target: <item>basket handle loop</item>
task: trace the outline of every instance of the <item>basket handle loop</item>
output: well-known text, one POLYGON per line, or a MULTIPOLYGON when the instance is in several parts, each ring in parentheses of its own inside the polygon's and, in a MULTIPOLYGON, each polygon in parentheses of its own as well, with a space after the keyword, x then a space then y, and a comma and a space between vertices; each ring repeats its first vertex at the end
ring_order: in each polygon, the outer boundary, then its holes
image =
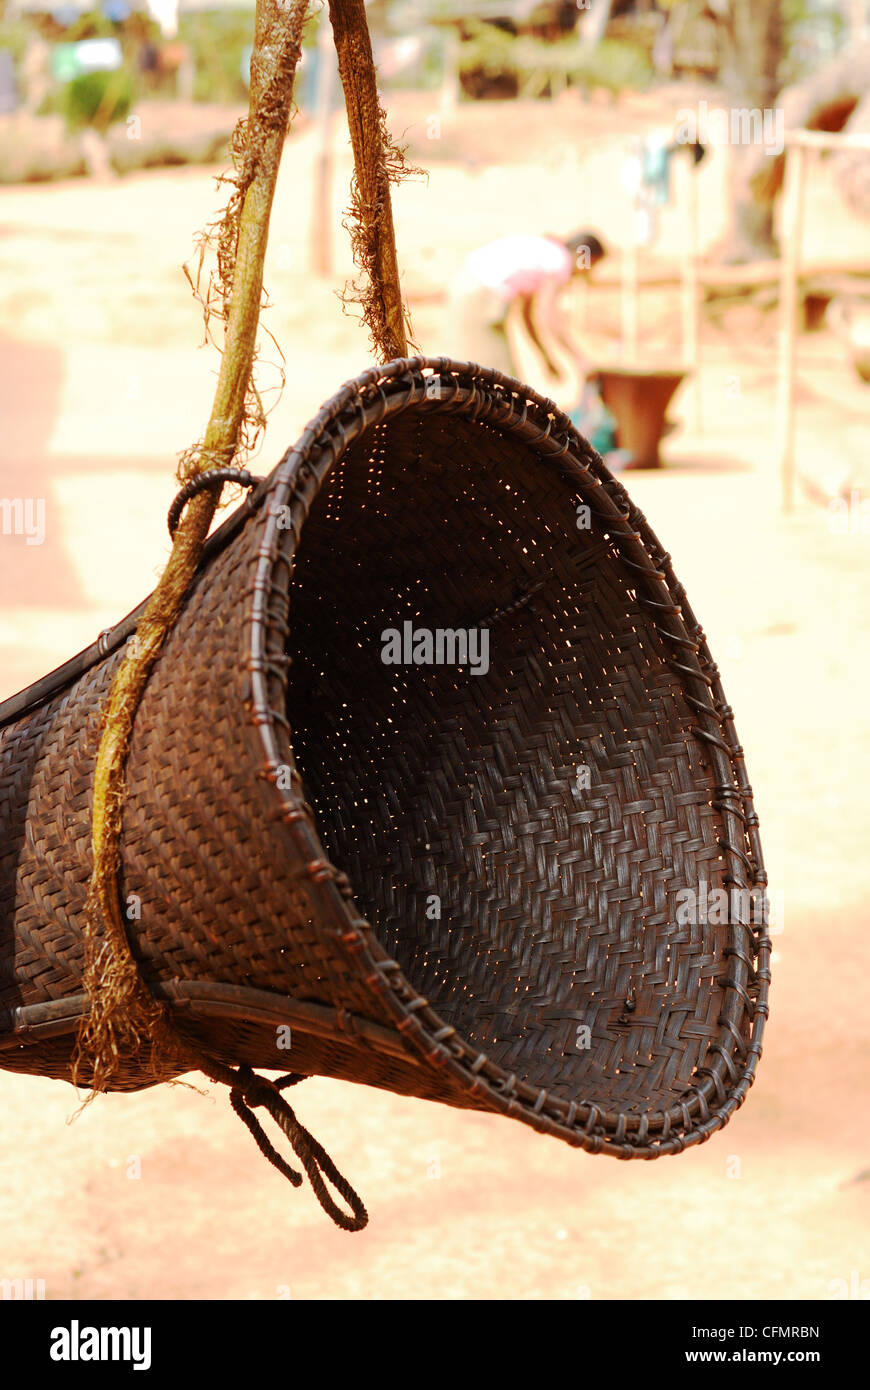
POLYGON ((230 1099, 233 1109, 249 1130, 264 1157, 296 1187, 301 1185, 302 1177, 275 1149, 252 1110, 262 1105, 286 1136, 306 1173, 321 1206, 339 1228, 349 1232, 361 1231, 368 1223, 368 1214, 361 1199, 320 1144, 298 1120, 294 1112, 279 1092, 307 1078, 293 1072, 274 1081, 258 1075, 246 1064, 234 1071, 219 1064, 216 1068, 200 1062, 212 1079, 230 1084, 230 1099), (340 1208, 331 1195, 327 1183, 331 1185, 350 1209, 350 1214, 340 1208))

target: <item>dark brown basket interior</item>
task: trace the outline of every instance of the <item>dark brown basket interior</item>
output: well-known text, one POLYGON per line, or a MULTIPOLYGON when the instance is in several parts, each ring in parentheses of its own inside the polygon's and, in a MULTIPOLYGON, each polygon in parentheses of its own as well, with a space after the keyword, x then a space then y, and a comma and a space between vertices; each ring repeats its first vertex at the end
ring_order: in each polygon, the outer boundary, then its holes
POLYGON ((713 776, 680 681, 637 591, 637 576, 599 526, 578 528, 576 489, 558 462, 545 462, 519 439, 462 416, 406 414, 367 431, 338 461, 313 504, 299 541, 290 605, 288 708, 294 752, 325 848, 352 883, 355 899, 380 941, 440 1016, 506 1071, 561 1098, 631 1111, 668 1108, 685 1093, 719 1028, 728 927, 709 923, 677 925, 677 891, 724 883, 718 815, 710 804, 713 776), (381 632, 407 621, 427 629, 489 628, 489 671, 383 664, 381 632), (590 788, 577 790, 577 769, 589 767, 590 788))

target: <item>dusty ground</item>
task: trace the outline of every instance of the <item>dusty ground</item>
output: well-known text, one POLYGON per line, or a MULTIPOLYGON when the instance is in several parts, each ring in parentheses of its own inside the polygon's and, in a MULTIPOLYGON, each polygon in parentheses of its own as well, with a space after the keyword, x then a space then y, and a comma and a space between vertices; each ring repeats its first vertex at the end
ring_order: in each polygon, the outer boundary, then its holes
MULTIPOLYGON (((323 1080, 309 1081, 296 1097, 299 1113, 363 1194, 374 1218, 353 1240, 330 1227, 308 1189, 295 1193, 260 1159, 222 1094, 175 1088, 101 1099, 67 1127, 76 1099, 66 1084, 0 1074, 6 1136, 0 1187, 0 1277, 44 1278, 48 1297, 381 1298, 832 1297, 834 1283, 869 1280, 870 1139, 867 1118, 870 863, 865 806, 870 768, 867 587, 870 530, 853 511, 850 534, 835 534, 825 510, 800 499, 793 517, 780 514, 772 435, 776 325, 749 311, 704 334, 701 433, 684 428, 667 443, 668 470, 628 478, 631 491, 670 550, 719 661, 748 757, 779 914, 772 1015, 758 1080, 746 1106, 722 1135, 676 1160, 630 1166, 581 1155, 520 1125, 323 1080)), ((167 552, 165 525, 175 453, 197 437, 208 415, 215 351, 197 351, 199 316, 178 267, 219 202, 209 170, 144 174, 104 187, 81 182, 5 191, 0 215, 0 495, 46 498, 46 543, 5 536, 0 547, 0 698, 69 657, 144 596, 167 552)), ((627 211, 611 162, 632 131, 662 112, 640 102, 626 108, 493 107, 471 119, 447 113, 428 184, 407 184, 396 197, 397 234, 421 348, 447 352, 433 293, 465 248, 507 227, 553 231, 591 223, 618 245, 627 211)), ((290 142, 276 208, 268 283, 275 305, 268 320, 287 357, 287 383, 258 466, 271 465, 326 396, 367 363, 367 342, 333 297, 348 268, 344 234, 336 227, 334 277, 320 282, 308 272, 311 135, 290 142)), ((826 333, 801 340, 798 445, 800 466, 827 479, 862 465, 860 427, 866 424, 867 394, 850 376, 839 344, 826 333)), ((862 234, 833 211, 823 169, 814 179, 807 222, 807 254, 849 254, 862 234)), ((602 290, 585 306, 586 333, 604 355, 617 353, 618 301, 602 290)), ((703 175, 704 243, 722 232, 721 161, 703 175)), ((666 214, 661 249, 674 260, 683 246, 679 211, 666 214)), ((407 110, 418 159, 426 156, 424 107, 407 110)), ((335 205, 342 206, 349 169, 338 130, 335 205)), ((669 323, 650 307, 662 344, 673 329, 674 306, 669 323)))

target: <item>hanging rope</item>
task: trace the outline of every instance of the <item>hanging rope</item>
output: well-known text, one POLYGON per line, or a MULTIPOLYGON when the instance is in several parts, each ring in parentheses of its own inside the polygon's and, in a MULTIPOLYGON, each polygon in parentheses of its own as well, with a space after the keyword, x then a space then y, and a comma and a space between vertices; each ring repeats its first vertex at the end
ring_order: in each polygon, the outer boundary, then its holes
MULTIPOLYGON (((92 1002, 79 1034, 72 1070, 74 1084, 85 1078, 94 1093, 105 1090, 123 1059, 150 1045, 154 1076, 172 1074, 185 1053, 163 1006, 157 1003, 141 978, 123 924, 119 895, 120 839, 126 765, 135 714, 150 673, 191 585, 220 496, 221 484, 193 496, 177 523, 171 555, 138 625, 135 640, 116 673, 107 701, 96 763, 92 820, 93 868, 86 901, 84 986, 92 1002)), ((219 261, 227 290, 225 342, 211 417, 201 446, 183 460, 183 482, 207 470, 230 466, 242 432, 256 344, 269 218, 292 102, 295 71, 310 0, 295 0, 287 14, 279 0, 257 0, 254 54, 252 58, 249 116, 234 135, 235 188, 220 232, 219 261)))
POLYGON ((386 114, 380 102, 364 0, 329 0, 329 8, 356 169, 351 188, 351 239, 354 258, 365 279, 345 293, 345 301, 360 304, 376 355, 383 362, 407 356, 409 319, 402 300, 393 220, 390 185, 418 171, 407 167, 403 151, 393 144, 386 125, 386 114))
POLYGON ((264 1105, 287 1136, 323 1208, 343 1230, 360 1231, 369 1219, 361 1200, 279 1094, 290 1078, 275 1084, 243 1067, 236 1072, 203 1053, 174 1027, 168 1009, 152 996, 140 974, 122 920, 119 891, 120 841, 126 765, 135 714, 152 668, 176 620, 196 569, 225 482, 232 479, 249 486, 251 476, 230 466, 249 425, 258 426, 258 398, 251 382, 262 293, 263 268, 274 189, 292 105, 294 79, 309 0, 296 0, 287 15, 279 0, 257 0, 249 114, 234 136, 234 191, 218 233, 218 272, 224 293, 225 342, 212 412, 203 442, 183 456, 179 472, 184 485, 169 518, 174 541, 169 561, 137 627, 136 640, 116 674, 107 700, 96 764, 92 821, 93 869, 86 902, 84 983, 91 1005, 79 1031, 72 1063, 72 1081, 91 1086, 91 1097, 106 1089, 124 1059, 148 1047, 153 1076, 166 1079, 196 1067, 229 1087, 232 1104, 269 1160, 297 1186, 303 1178, 275 1152, 251 1110, 264 1105), (328 1180, 351 1209, 351 1216, 337 1206, 323 1179, 328 1180))
MULTIPOLYGON (((71 1067, 72 1081, 90 1086, 92 1096, 107 1089, 124 1060, 149 1049, 153 1079, 169 1079, 194 1067, 229 1087, 233 1108, 250 1130, 264 1156, 296 1187, 303 1179, 272 1147, 252 1109, 263 1105, 286 1135, 323 1207, 340 1228, 356 1232, 367 1224, 366 1208, 323 1149, 297 1119, 279 1091, 303 1078, 295 1073, 274 1083, 244 1067, 234 1070, 202 1051, 174 1025, 168 1008, 154 998, 140 974, 123 922, 119 886, 122 815, 126 786, 125 771, 136 712, 150 674, 192 583, 225 482, 232 480, 250 487, 252 476, 232 463, 264 425, 262 407, 252 376, 263 291, 263 268, 277 175, 292 108, 294 83, 309 0, 257 0, 248 116, 233 134, 232 194, 222 220, 212 232, 218 268, 202 300, 207 327, 212 316, 225 323, 222 360, 210 419, 203 440, 180 457, 179 480, 183 486, 170 512, 172 552, 113 681, 106 704, 96 762, 92 824, 93 867, 86 900, 83 979, 90 1006, 79 1030, 71 1067), (350 1207, 350 1216, 334 1202, 327 1181, 350 1207)), ((389 185, 405 171, 403 157, 390 142, 378 94, 363 0, 331 0, 330 7, 355 159, 352 199, 354 255, 369 282, 358 294, 377 351, 384 360, 406 355, 405 313, 400 292, 389 185)))

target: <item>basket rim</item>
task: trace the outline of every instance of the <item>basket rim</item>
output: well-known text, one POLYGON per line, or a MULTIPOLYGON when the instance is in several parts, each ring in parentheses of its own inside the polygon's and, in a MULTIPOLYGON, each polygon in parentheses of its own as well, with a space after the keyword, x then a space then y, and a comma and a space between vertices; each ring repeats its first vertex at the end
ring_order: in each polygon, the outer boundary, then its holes
MULTIPOLYGON (((419 1066, 419 1059, 404 1048, 395 1031, 351 1011, 311 1001, 302 1001, 277 992, 217 981, 188 980, 176 977, 170 980, 149 982, 149 988, 155 996, 190 1017, 211 1020, 222 1017, 249 1024, 288 1025, 311 1036, 329 1038, 344 1035, 349 1039, 359 1038, 379 1052, 419 1066)), ((73 1035, 90 1007, 86 992, 24 1006, 17 1006, 0 1012, 0 1053, 15 1050, 28 1040, 73 1035)))
POLYGON ((278 565, 290 573, 305 518, 335 463, 364 432, 412 407, 433 412, 452 411, 521 437, 545 460, 559 462, 607 530, 621 557, 648 587, 657 631, 675 645, 674 667, 700 726, 693 728, 717 777, 709 792, 724 833, 719 844, 728 861, 728 882, 746 890, 766 885, 756 814, 732 717, 705 639, 665 551, 629 495, 556 404, 515 379, 493 369, 440 357, 414 356, 372 368, 347 381, 321 409, 272 474, 252 587, 254 599, 247 656, 252 695, 250 721, 271 788, 275 817, 282 822, 356 969, 367 968, 366 982, 392 1014, 405 1041, 431 1065, 448 1072, 492 1108, 596 1153, 605 1151, 622 1158, 654 1158, 705 1141, 740 1107, 754 1078, 767 1011, 770 945, 765 923, 756 935, 747 924, 730 921, 718 1039, 710 1042, 695 1076, 703 1079, 667 1110, 608 1112, 592 1101, 565 1101, 509 1073, 463 1039, 414 988, 353 903, 352 884, 328 858, 302 796, 284 709, 287 674, 268 665, 269 595, 278 565), (289 763, 296 773, 288 787, 276 771, 289 763), (289 508, 293 524, 278 526, 289 508), (440 378, 437 393, 428 388, 432 377, 440 378), (750 1020, 748 1041, 739 1031, 750 1020), (659 625, 667 619, 678 631, 659 625))

